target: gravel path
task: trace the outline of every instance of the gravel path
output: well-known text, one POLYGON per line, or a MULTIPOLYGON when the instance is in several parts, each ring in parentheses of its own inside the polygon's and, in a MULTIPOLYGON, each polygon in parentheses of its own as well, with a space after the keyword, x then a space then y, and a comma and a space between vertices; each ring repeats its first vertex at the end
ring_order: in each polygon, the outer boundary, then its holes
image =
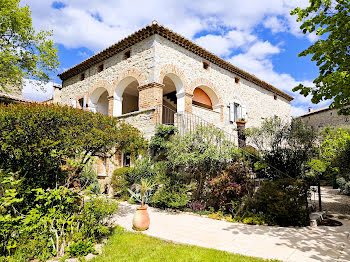
MULTIPOLYGON (((149 212, 151 220, 151 225, 145 234, 163 239, 185 244, 195 245, 208 248, 212 248, 245 255, 265 258, 269 259, 274 258, 284 261, 312 262, 321 261, 331 262, 340 261, 350 261, 350 220, 340 220, 344 226, 336 227, 321 227, 287 228, 264 226, 257 226, 247 225, 216 220, 184 213, 173 213, 160 210, 153 208, 149 208, 149 212)), ((118 213, 114 218, 116 223, 128 230, 132 230, 132 220, 135 209, 135 206, 122 201, 120 205, 118 213)))
MULTIPOLYGON (((332 214, 343 215, 350 215, 350 196, 340 194, 338 189, 334 189, 331 187, 327 186, 323 186, 322 188, 321 186, 321 191, 322 207, 324 211, 327 211, 332 214)), ((316 206, 318 209, 318 196, 316 193, 316 206)), ((314 199, 313 195, 311 199, 314 199)))

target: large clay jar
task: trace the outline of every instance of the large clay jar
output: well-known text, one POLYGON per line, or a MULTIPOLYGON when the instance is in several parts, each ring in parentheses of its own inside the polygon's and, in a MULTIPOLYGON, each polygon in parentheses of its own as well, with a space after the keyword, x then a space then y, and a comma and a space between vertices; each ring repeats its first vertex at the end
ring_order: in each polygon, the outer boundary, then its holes
POLYGON ((143 206, 143 207, 140 206, 136 208, 136 211, 134 215, 133 222, 133 229, 136 230, 141 231, 149 229, 150 221, 149 215, 147 209, 148 208, 147 206, 143 206))

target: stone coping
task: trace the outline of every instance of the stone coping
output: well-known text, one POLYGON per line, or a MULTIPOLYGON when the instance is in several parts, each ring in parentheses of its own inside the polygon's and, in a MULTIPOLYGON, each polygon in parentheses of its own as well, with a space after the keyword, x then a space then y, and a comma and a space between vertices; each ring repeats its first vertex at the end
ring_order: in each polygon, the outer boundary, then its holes
POLYGON ((145 109, 141 110, 128 113, 116 117, 117 119, 121 119, 126 118, 130 116, 134 116, 140 114, 146 113, 149 112, 154 111, 157 109, 155 108, 151 108, 149 109, 145 109))

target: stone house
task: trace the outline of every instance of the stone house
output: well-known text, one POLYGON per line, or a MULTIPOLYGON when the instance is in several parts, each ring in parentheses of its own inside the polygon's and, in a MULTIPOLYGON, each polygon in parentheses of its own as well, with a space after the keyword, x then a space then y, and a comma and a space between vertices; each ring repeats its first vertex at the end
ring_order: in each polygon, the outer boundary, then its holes
MULTIPOLYGON (((278 117, 286 121, 290 121, 291 109, 290 102, 293 97, 222 59, 176 33, 158 24, 155 20, 151 25, 144 28, 60 74, 63 86, 55 89, 53 101, 59 103, 116 117, 140 129, 148 140, 153 134, 157 124, 172 124, 178 126, 180 130, 188 130, 199 122, 211 124, 223 130, 237 141, 237 120, 245 120, 247 127, 259 125, 264 118, 273 117, 278 117)), ((117 165, 121 166, 130 165, 130 160, 127 155, 118 156, 117 165)), ((108 177, 114 168, 105 160, 104 167, 99 169, 99 173, 104 172, 108 177)))
POLYGON ((336 109, 332 109, 327 106, 328 107, 324 107, 314 110, 310 107, 308 112, 298 117, 299 118, 303 120, 306 124, 310 126, 315 130, 320 130, 326 127, 343 127, 347 126, 350 127, 350 116, 338 115, 337 111, 336 109))

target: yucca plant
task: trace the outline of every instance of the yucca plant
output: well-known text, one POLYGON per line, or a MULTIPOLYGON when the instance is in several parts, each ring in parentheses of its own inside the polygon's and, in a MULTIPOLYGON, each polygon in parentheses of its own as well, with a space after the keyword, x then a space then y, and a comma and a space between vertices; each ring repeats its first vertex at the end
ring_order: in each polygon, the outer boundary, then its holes
POLYGON ((146 196, 148 191, 152 189, 155 185, 151 180, 144 178, 142 178, 139 184, 134 184, 131 189, 133 189, 137 192, 136 193, 131 190, 127 190, 130 192, 131 196, 131 198, 135 198, 135 200, 137 200, 141 202, 141 206, 142 208, 145 204, 146 196))

